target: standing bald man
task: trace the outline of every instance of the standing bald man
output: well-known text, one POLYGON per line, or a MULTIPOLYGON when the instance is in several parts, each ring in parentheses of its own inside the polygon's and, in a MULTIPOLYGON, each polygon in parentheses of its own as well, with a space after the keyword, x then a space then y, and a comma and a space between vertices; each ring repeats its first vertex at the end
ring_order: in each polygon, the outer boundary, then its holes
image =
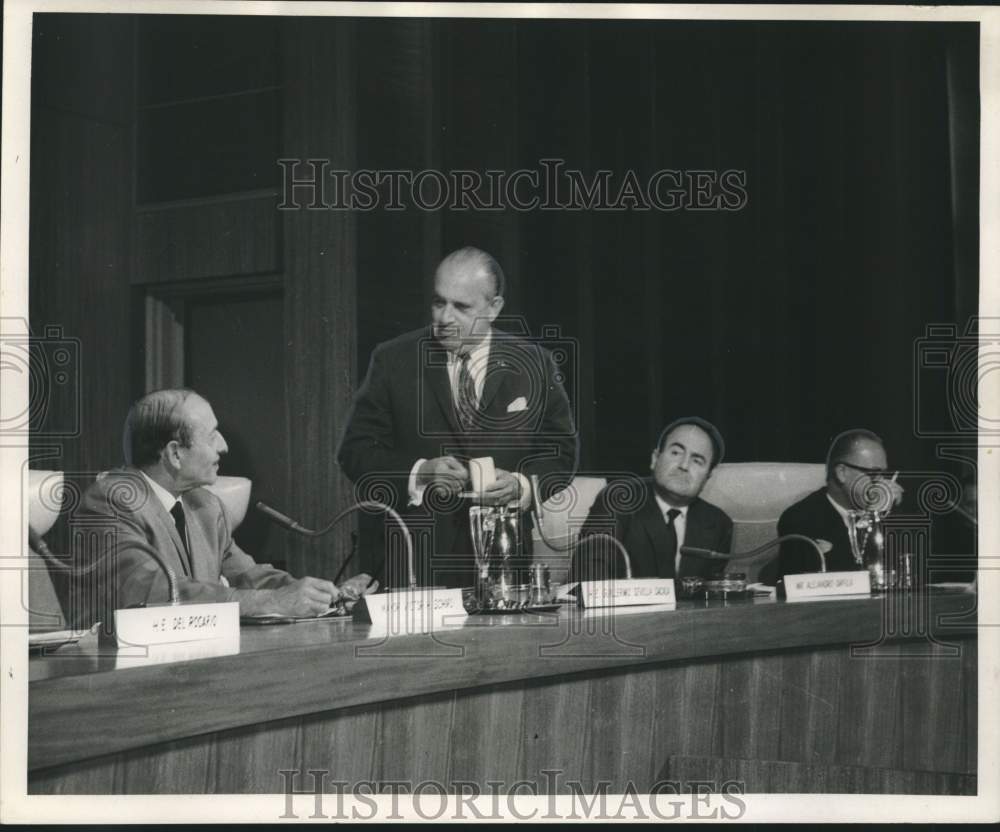
MULTIPOLYGON (((542 501, 569 483, 577 465, 577 440, 568 399, 550 353, 534 342, 498 331, 493 325, 504 305, 504 274, 495 259, 482 250, 466 246, 446 256, 436 269, 430 315, 432 324, 375 347, 367 376, 357 395, 337 458, 356 486, 358 499, 389 497, 417 535, 419 582, 450 586, 470 586, 474 579, 474 561, 469 525, 470 458, 493 457, 497 480, 476 500, 489 505, 507 504, 524 517, 532 503, 531 476, 538 475, 542 501)), ((404 574, 395 563, 386 583, 397 585, 404 574)), ((381 543, 374 554, 381 559, 381 543)))

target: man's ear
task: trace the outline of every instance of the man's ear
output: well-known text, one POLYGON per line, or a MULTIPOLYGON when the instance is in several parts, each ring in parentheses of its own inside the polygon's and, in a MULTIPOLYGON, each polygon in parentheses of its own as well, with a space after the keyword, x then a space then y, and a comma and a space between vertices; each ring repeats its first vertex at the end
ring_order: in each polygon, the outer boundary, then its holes
POLYGON ((652 472, 655 468, 659 453, 657 449, 654 449, 651 454, 650 463, 650 469, 652 472))
POLYGON ((164 448, 161 454, 161 459, 165 465, 170 469, 176 469, 180 467, 180 453, 181 444, 179 440, 170 440, 164 448))
POLYGON ((503 297, 497 294, 489 303, 489 318, 491 322, 495 320, 502 310, 505 301, 503 297))

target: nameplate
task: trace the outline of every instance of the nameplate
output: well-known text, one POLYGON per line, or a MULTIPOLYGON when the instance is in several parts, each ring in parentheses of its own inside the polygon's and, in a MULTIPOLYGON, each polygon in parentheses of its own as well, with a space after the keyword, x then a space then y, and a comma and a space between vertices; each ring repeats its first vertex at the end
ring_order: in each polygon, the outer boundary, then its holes
POLYGON ((866 570, 849 572, 805 573, 784 576, 785 593, 788 600, 820 597, 869 595, 871 591, 870 582, 870 573, 866 570))
POLYGON ((216 603, 164 605, 116 610, 114 614, 116 638, 119 646, 177 644, 200 641, 216 641, 239 645, 239 602, 216 603))
POLYGON ((587 581, 579 583, 578 596, 580 605, 586 608, 648 605, 655 604, 675 604, 675 588, 673 579, 626 579, 621 580, 587 581))
POLYGON ((430 588, 411 589, 363 596, 354 606, 353 621, 372 625, 389 634, 425 633, 462 620, 467 617, 460 589, 430 588))

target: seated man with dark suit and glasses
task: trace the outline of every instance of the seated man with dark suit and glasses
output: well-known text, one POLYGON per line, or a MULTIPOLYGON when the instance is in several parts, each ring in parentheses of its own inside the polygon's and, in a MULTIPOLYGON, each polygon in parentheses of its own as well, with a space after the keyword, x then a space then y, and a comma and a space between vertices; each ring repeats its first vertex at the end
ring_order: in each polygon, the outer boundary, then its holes
MULTIPOLYGON (((888 469, 887 455, 881 438, 869 430, 853 429, 842 433, 834 439, 828 452, 826 466, 827 486, 810 494, 784 511, 778 520, 778 535, 797 534, 830 542, 832 548, 826 555, 826 571, 851 571, 863 568, 855 561, 849 538, 848 511, 866 508, 866 499, 884 494, 891 495, 894 506, 902 500, 903 490, 896 481, 896 472, 888 469)), ((778 558, 762 571, 761 580, 770 583, 787 574, 821 571, 813 547, 799 541, 789 541, 781 545, 778 558)))
POLYGON ((583 526, 571 567, 570 580, 595 580, 626 577, 620 554, 606 541, 586 539, 600 533, 612 534, 629 553, 634 578, 712 577, 722 572, 727 563, 679 554, 681 545, 730 552, 733 527, 732 519, 721 509, 701 499, 699 495, 725 451, 721 434, 711 423, 698 417, 683 417, 671 423, 663 430, 651 455, 652 477, 639 480, 611 483, 598 494, 583 526))

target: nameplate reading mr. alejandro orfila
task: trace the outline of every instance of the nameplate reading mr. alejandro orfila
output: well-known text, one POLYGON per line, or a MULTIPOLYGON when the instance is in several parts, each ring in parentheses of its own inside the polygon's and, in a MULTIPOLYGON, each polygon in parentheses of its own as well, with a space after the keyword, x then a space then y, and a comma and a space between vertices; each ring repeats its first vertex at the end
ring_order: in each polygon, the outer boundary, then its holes
POLYGON ((785 592, 787 600, 834 596, 853 596, 870 594, 870 575, 867 570, 848 572, 813 573, 790 574, 784 577, 785 592))

